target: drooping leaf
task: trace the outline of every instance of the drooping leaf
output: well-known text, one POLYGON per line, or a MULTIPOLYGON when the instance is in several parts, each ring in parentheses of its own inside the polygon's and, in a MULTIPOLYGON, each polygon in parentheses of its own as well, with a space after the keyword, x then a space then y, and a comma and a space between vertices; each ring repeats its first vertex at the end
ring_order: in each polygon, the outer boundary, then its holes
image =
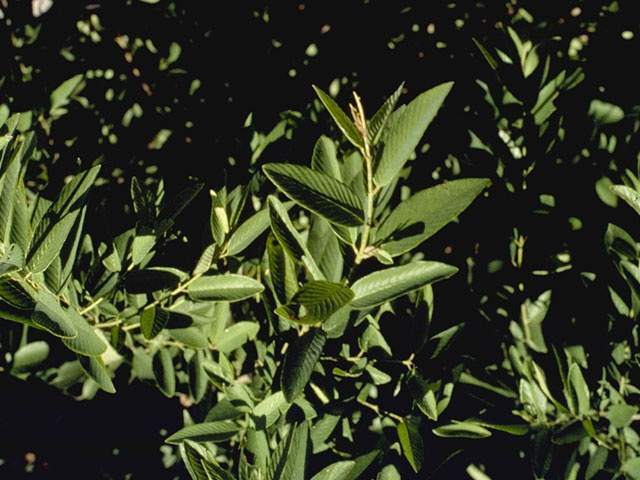
POLYGON ((581 416, 586 414, 591 410, 590 399, 590 391, 588 386, 585 381, 580 368, 575 362, 570 367, 568 373, 568 379, 575 393, 577 400, 578 412, 581 416))
POLYGON ((528 346, 534 350, 541 353, 546 353, 547 349, 542 331, 542 323, 550 306, 551 298, 551 290, 544 291, 533 303, 528 299, 524 302, 524 307, 522 311, 522 322, 525 336, 525 340, 528 346))
POLYGON ((316 328, 310 328, 310 330, 296 340, 287 351, 283 363, 282 373, 280 381, 281 388, 288 402, 293 402, 303 390, 308 382, 314 367, 321 354, 327 338, 326 333, 320 329, 316 328))
POLYGON ((263 291, 264 287, 261 283, 249 277, 236 274, 229 274, 227 275, 219 275, 203 276, 198 278, 189 285, 188 290, 189 295, 193 300, 200 301, 223 301, 234 302, 247 299, 263 291))
POLYGON ((392 95, 390 95, 384 103, 367 124, 367 130, 369 142, 372 145, 376 145, 378 142, 388 120, 391 115, 404 88, 404 82, 402 82, 392 95))
POLYGON ((221 442, 229 440, 240 431, 240 426, 234 423, 227 421, 217 421, 215 422, 207 422, 188 426, 179 430, 167 438, 165 442, 171 444, 178 444, 186 440, 190 440, 196 442, 221 442))
POLYGON ((145 338, 149 340, 157 336, 165 327, 169 319, 169 312, 154 305, 145 308, 140 316, 140 328, 145 338))
POLYGON ((480 51, 483 56, 489 65, 492 69, 492 70, 496 70, 498 65, 498 63, 494 58, 483 45, 478 42, 475 38, 471 38, 476 46, 480 51))
POLYGON ((351 460, 342 460, 334 463, 328 466, 323 468, 320 472, 313 476, 311 480, 347 480, 350 472, 353 468, 355 464, 355 462, 351 460))
POLYGON ((374 178, 376 185, 383 186, 391 182, 403 167, 411 154, 415 149, 427 128, 434 118, 452 87, 454 82, 447 82, 424 92, 408 104, 401 116, 380 138, 382 150, 375 169, 374 178))
POLYGON ((351 288, 355 295, 350 304, 353 308, 360 309, 370 308, 403 295, 431 283, 450 277, 458 271, 456 267, 438 262, 428 261, 419 261, 396 267, 392 267, 369 274, 356 281, 351 288))
POLYGON ((100 357, 76 355, 82 369, 90 378, 96 382, 101 389, 108 393, 115 393, 116 391, 109 374, 100 357))
POLYGON ((131 271, 126 274, 124 285, 128 293, 134 294, 143 293, 148 293, 165 289, 173 289, 180 283, 180 276, 175 272, 168 269, 153 267, 144 269, 131 271))
POLYGON ((246 248, 268 228, 270 223, 269 214, 268 209, 263 209, 250 217, 244 222, 232 233, 227 246, 227 255, 232 256, 239 254, 246 248))
POLYGON ((34 306, 34 301, 32 297, 22 284, 24 283, 6 276, 1 278, 0 279, 0 299, 12 306, 21 310, 31 310, 34 306))
POLYGON ((342 181, 342 176, 340 166, 337 157, 335 144, 331 139, 325 136, 321 136, 315 143, 311 163, 311 168, 316 171, 331 177, 339 181, 342 181))
POLYGON ((203 457, 200 451, 198 451, 198 445, 188 440, 186 440, 179 445, 179 452, 186 467, 193 480, 211 480, 205 471, 205 469, 202 461, 203 457))
POLYGON ((35 307, 31 317, 34 324, 48 331, 54 335, 63 338, 73 338, 77 336, 77 331, 69 317, 67 312, 61 307, 56 297, 45 290, 40 290, 37 294, 35 307))
POLYGON ((331 222, 347 226, 358 226, 364 224, 364 214, 360 200, 346 185, 332 177, 304 166, 287 164, 271 163, 263 166, 263 171, 274 184, 292 200, 307 209, 321 216, 331 222))
POLYGON ((62 342, 71 350, 79 354, 89 356, 99 356, 106 352, 108 346, 103 339, 95 332, 93 328, 73 307, 69 307, 66 311, 68 317, 71 321, 77 332, 77 336, 73 338, 62 338, 62 342))
POLYGON ((275 310, 278 315, 282 312, 283 316, 297 323, 308 325, 316 324, 327 319, 338 310, 349 303, 355 294, 347 287, 341 284, 324 281, 311 281, 306 283, 298 290, 289 303, 275 310), (289 315, 293 312, 293 316, 289 315))
POLYGON ((271 228, 278 241, 285 251, 294 259, 303 263, 310 273, 314 280, 325 280, 324 275, 318 267, 306 246, 301 236, 294 227, 283 204, 275 196, 269 196, 268 200, 271 228))
POLYGON ((175 393, 176 382, 175 369, 171 355, 167 348, 162 348, 157 351, 153 357, 152 363, 153 371, 157 386, 164 395, 169 398, 173 397, 175 393))
POLYGON ((424 451, 423 440, 416 426, 410 421, 402 421, 397 426, 397 433, 403 453, 408 462, 416 473, 421 469, 424 458, 424 451))
POLYGON ((188 365, 189 387, 191 395, 196 403, 200 402, 206 393, 209 384, 207 376, 203 366, 203 359, 204 353, 200 350, 196 350, 188 365))
POLYGON ((640 253, 634 239, 623 229, 609 222, 605 235, 605 242, 609 251, 630 259, 636 259, 640 253))
POLYGON ((44 341, 35 341, 22 346, 13 354, 13 362, 11 366, 11 374, 17 374, 26 373, 35 369, 48 358, 50 350, 49 344, 44 341))
POLYGON ((433 433, 438 436, 446 438, 450 437, 473 438, 485 438, 491 436, 491 432, 485 428, 474 423, 466 422, 457 422, 452 424, 446 425, 433 429, 433 433))
POLYGON ((613 185, 609 188, 614 194, 621 198, 631 206, 636 212, 636 213, 640 214, 640 194, 636 190, 629 187, 625 185, 613 185))
POLYGON ((333 98, 314 85, 313 87, 319 98, 334 120, 336 124, 340 129, 348 140, 355 146, 359 148, 364 147, 363 139, 353 122, 336 103, 333 98))
POLYGON ((375 243, 380 242, 382 248, 392 256, 397 256, 410 251, 429 238, 464 211, 482 191, 490 185, 490 179, 471 178, 455 180, 420 191, 398 205, 378 228, 374 238, 375 243))

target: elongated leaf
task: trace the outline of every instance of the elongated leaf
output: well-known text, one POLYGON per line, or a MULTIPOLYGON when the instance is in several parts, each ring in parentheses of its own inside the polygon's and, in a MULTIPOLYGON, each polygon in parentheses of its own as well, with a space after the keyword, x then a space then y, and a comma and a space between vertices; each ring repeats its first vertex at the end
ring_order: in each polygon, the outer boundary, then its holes
POLYGON ((349 303, 355 294, 348 288, 341 284, 324 281, 310 281, 302 286, 296 293, 288 304, 276 309, 276 313, 288 318, 296 323, 311 325, 321 322, 327 319, 338 310, 349 303), (293 317, 288 313, 295 312, 293 317), (300 309, 300 313, 296 312, 300 309))
POLYGON ((338 239, 331 229, 330 224, 322 218, 314 215, 307 240, 307 247, 320 269, 328 280, 334 282, 338 282, 342 279, 343 263, 343 256, 340 248, 338 239))
POLYGON ((306 246, 301 236, 294 227, 283 204, 275 196, 268 196, 268 201, 272 231, 280 244, 292 258, 303 263, 310 273, 314 280, 325 280, 324 275, 318 267, 306 246))
POLYGON ((374 243, 381 242, 381 248, 393 256, 397 256, 412 250, 433 235, 463 212, 483 190, 491 184, 489 179, 470 178, 455 180, 420 191, 409 198, 396 207, 380 226, 375 234, 374 243))
POLYGON ((65 106, 69 101, 69 97, 80 84, 83 78, 83 74, 78 74, 68 79, 58 86, 50 95, 50 104, 51 102, 50 112, 53 112, 61 107, 65 106))
POLYGON ((198 449, 198 445, 188 440, 186 440, 179 445, 179 452, 186 467, 193 480, 211 480, 205 471, 203 464, 203 457, 198 449))
POLYGON ((344 480, 348 479, 348 475, 355 465, 355 462, 351 460, 344 460, 332 464, 324 468, 319 472, 313 476, 311 480, 344 480))
POLYGON ((398 424, 397 427, 397 432, 404 456, 416 473, 421 469, 424 458, 424 451, 423 440, 416 426, 411 422, 404 421, 398 424))
POLYGON ((214 339, 216 349, 224 353, 228 353, 240 347, 250 340, 254 339, 258 332, 260 327, 257 322, 241 321, 225 329, 221 335, 214 339))
POLYGON ((491 69, 495 71, 497 69, 498 63, 494 58, 483 45, 478 42, 475 38, 471 38, 476 46, 480 51, 483 56, 491 68, 491 69))
POLYGON ((67 239, 72 228, 79 214, 79 209, 69 213, 54 224, 47 232, 45 236, 41 238, 39 242, 34 243, 28 253, 26 260, 27 264, 26 268, 33 273, 41 272, 45 270, 59 253, 67 239))
POLYGON ((578 414, 582 416, 587 414, 591 410, 590 399, 590 391, 588 386, 585 381, 580 368, 577 364, 573 363, 570 367, 568 373, 568 379, 576 395, 578 408, 578 414))
POLYGON ((73 323, 69 318, 68 314, 60 305, 56 297, 45 290, 39 290, 37 296, 37 301, 31 319, 36 325, 48 331, 54 335, 63 338, 73 338, 77 336, 77 331, 73 323))
POLYGON ((369 142, 372 146, 377 144, 388 120, 395 107, 404 87, 404 82, 402 82, 392 95, 389 97, 375 114, 368 123, 368 132, 369 142))
POLYGON ((154 305, 144 309, 140 317, 140 325, 142 333, 146 339, 151 339, 158 335, 165 327, 169 319, 169 312, 154 305))
POLYGON ((308 382, 314 367, 322 352, 327 336, 325 332, 317 328, 312 328, 302 336, 297 339, 290 347, 285 355, 280 382, 281 388, 288 402, 293 402, 303 390, 308 382))
POLYGON ((6 247, 0 247, 0 275, 21 269, 24 265, 24 254, 22 249, 18 245, 12 244, 6 247))
POLYGON ((447 438, 450 437, 473 438, 485 438, 491 436, 491 432, 485 428, 474 423, 466 422, 458 422, 443 426, 433 429, 433 433, 438 436, 447 438))
POLYGON ((204 185, 203 183, 197 183, 187 187, 181 191, 174 197, 168 201, 161 211, 158 217, 172 220, 176 218, 192 201, 202 189, 204 185))
POLYGON ((417 146, 427 128, 434 118, 452 87, 454 82, 448 82, 435 87, 421 94, 409 104, 402 115, 392 127, 381 137, 380 141, 383 145, 382 152, 377 163, 374 176, 375 183, 379 186, 383 186, 391 182, 403 167, 411 154, 417 146))
POLYGON ((640 480, 640 457, 634 457, 629 459, 622 465, 621 470, 627 474, 631 479, 636 480, 640 480))
POLYGON ((213 244, 208 245, 202 253, 193 271, 193 275, 200 275, 209 271, 213 262, 214 257, 218 250, 218 245, 215 243, 211 243, 213 244))
POLYGON ((314 85, 313 87, 319 98, 334 120, 336 124, 351 143, 358 148, 364 148, 364 143, 362 137, 353 122, 336 103, 333 98, 314 85))
POLYGON ((623 185, 614 185, 610 187, 610 188, 613 193, 624 200, 626 202, 636 211, 636 213, 640 214, 640 194, 635 190, 627 186, 623 185))
POLYGON ((176 381, 174 364, 170 353, 165 347, 156 352, 152 360, 153 371, 157 386, 164 395, 171 399, 175 393, 175 387, 176 381))
POLYGON ((71 307, 66 310, 68 317, 77 331, 77 336, 73 338, 63 338, 62 342, 71 350, 82 355, 93 356, 99 356, 106 352, 108 346, 103 339, 95 332, 93 328, 74 308, 71 307))
POLYGON ((108 393, 115 393, 116 391, 109 374, 99 357, 78 355, 77 358, 82 369, 90 378, 96 382, 101 389, 108 393))
POLYGON ((125 279, 125 287, 128 293, 136 294, 141 293, 148 293, 165 289, 173 289, 180 283, 180 277, 177 273, 170 270, 151 267, 146 269, 138 270, 134 270, 127 273, 125 279))
POLYGON ((358 226, 364 224, 364 214, 360 200, 346 185, 332 177, 304 166, 272 163, 263 166, 263 171, 272 182, 291 199, 303 207, 325 218, 331 222, 347 226, 358 226))
POLYGON ((32 297, 25 288, 26 282, 19 282, 8 277, 0 278, 0 299, 7 303, 13 307, 22 310, 31 310, 34 306, 34 301, 32 297))
POLYGON ((550 306, 551 298, 551 290, 544 291, 533 303, 528 299, 525 301, 522 320, 525 336, 525 340, 528 346, 537 352, 546 353, 547 349, 542 330, 542 323, 550 306))
POLYGON ((270 223, 269 214, 268 209, 263 209, 250 217, 244 222, 232 233, 227 246, 227 255, 231 256, 239 254, 246 248, 268 228, 270 223))
POLYGON ((207 376, 203 366, 203 359, 204 355, 201 350, 197 350, 192 357, 189 363, 188 369, 189 381, 189 388, 191 395, 196 403, 200 402, 206 393, 209 384, 207 376))
POLYGON ((165 442, 171 444, 178 444, 186 440, 190 440, 196 442, 220 442, 229 440, 241 430, 237 424, 226 421, 217 421, 215 422, 208 422, 184 427, 167 438, 165 442))
POLYGON ((627 282, 636 296, 640 297, 640 269, 634 263, 627 261, 621 261, 620 265, 623 274, 627 282))
POLYGON ((283 248, 277 240, 274 235, 269 235, 267 242, 267 251, 269 266, 269 273, 271 277, 271 282, 276 296, 281 303, 285 303, 290 300, 297 290, 298 286, 298 282, 294 263, 290 256, 286 254, 283 248))
POLYGON ((356 294, 350 304, 353 308, 362 309, 373 307, 427 285, 449 277, 459 271, 456 267, 438 262, 428 261, 419 261, 396 267, 392 267, 372 273, 356 281, 350 288, 356 294))
POLYGON ((609 252, 614 252, 623 257, 627 257, 629 259, 636 259, 640 253, 634 239, 623 229, 613 224, 609 223, 605 235, 605 243, 609 252))
POLYGON ((200 301, 222 301, 235 302, 249 298, 263 291, 264 287, 260 282, 248 277, 236 274, 230 274, 226 275, 204 276, 197 279, 189 285, 188 290, 189 295, 193 300, 200 301))
POLYGON ((325 136, 321 136, 317 141, 314 147, 311 164, 311 168, 316 171, 331 177, 339 181, 342 181, 342 176, 340 166, 337 157, 335 144, 331 139, 325 136))

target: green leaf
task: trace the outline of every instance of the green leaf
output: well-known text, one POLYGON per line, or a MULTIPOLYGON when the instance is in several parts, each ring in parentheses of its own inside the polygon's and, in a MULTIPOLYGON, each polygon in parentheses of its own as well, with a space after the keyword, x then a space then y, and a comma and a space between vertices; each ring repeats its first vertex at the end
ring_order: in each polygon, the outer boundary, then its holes
POLYGON ((382 151, 377 162, 374 175, 375 183, 379 186, 384 186, 391 182, 401 170, 416 147, 441 106, 452 87, 454 82, 447 82, 431 89, 421 94, 408 105, 400 117, 381 137, 382 151))
POLYGON ((67 239, 80 211, 76 210, 68 214, 55 223, 47 232, 46 234, 33 244, 27 255, 26 261, 27 263, 26 267, 30 272, 35 273, 41 272, 45 270, 59 253, 67 239))
POLYGON ((166 289, 173 289, 180 283, 180 277, 176 273, 166 269, 152 267, 146 269, 129 271, 126 275, 124 284, 127 292, 132 294, 149 293, 166 289))
POLYGON ((0 245, 0 275, 3 275, 7 273, 21 269, 24 265, 24 254, 22 249, 18 245, 12 244, 6 247, 0 245))
POLYGON ((165 327, 169 319, 169 312, 154 305, 144 309, 140 317, 140 326, 144 337, 149 340, 157 336, 165 327))
POLYGON ((188 366, 189 388, 191 395, 196 403, 199 403, 203 398, 208 388, 209 384, 208 378, 203 367, 203 358, 204 354, 200 349, 194 352, 188 366))
POLYGON ((270 427, 272 425, 277 421, 281 414, 289 405, 286 400, 282 391, 279 391, 268 396, 254 407, 253 411, 251 413, 253 422, 258 430, 263 430, 270 427))
POLYGON ((164 395, 169 398, 173 397, 175 393, 176 382, 175 369, 171 355, 167 348, 162 348, 154 354, 152 363, 153 371, 157 386, 164 395))
POLYGON ((591 410, 590 399, 590 393, 589 388, 585 381, 580 368, 575 362, 569 367, 568 379, 576 395, 578 403, 578 411, 579 415, 586 415, 591 410))
POLYGON ((480 51, 483 56, 491 68, 491 69, 495 71, 498 67, 498 63, 483 45, 481 45, 475 38, 471 38, 476 46, 480 51))
POLYGON ((208 245, 202 253, 193 271, 193 275, 200 275, 209 271, 210 270, 215 256, 218 250, 218 245, 215 243, 211 243, 213 244, 208 245))
POLYGON ((77 336, 77 331, 67 312, 61 307, 56 297, 50 293, 44 290, 39 290, 37 296, 37 301, 33 312, 31 318, 34 324, 48 331, 54 335, 63 338, 73 338, 77 336))
POLYGON ((188 440, 186 440, 179 445, 179 452, 186 467, 193 480, 212 480, 205 471, 203 463, 203 456, 198 449, 198 445, 188 440))
POLYGON ((270 223, 269 214, 268 209, 263 209, 250 217, 237 228, 232 234, 227 245, 226 254, 230 256, 236 255, 242 252, 246 248, 268 228, 270 223))
POLYGON ((94 356, 99 356, 106 352, 107 348, 106 342, 99 336, 91 325, 73 307, 69 307, 66 312, 77 332, 77 336, 73 338, 62 338, 62 342, 71 350, 81 355, 94 356))
POLYGON ((360 309, 369 308, 383 303, 440 280, 450 277, 458 271, 456 267, 438 262, 428 261, 419 261, 396 267, 392 267, 366 275, 355 282, 350 289, 356 294, 350 304, 353 308, 360 309))
POLYGON ((419 373, 412 371, 407 381, 409 388, 409 390, 416 403, 416 405, 422 412, 428 418, 436 422, 438 418, 438 407, 434 391, 430 387, 426 381, 422 377, 419 373))
POLYGON ((156 235, 150 234, 137 232, 132 242, 131 252, 133 265, 138 265, 152 249, 156 242, 156 235))
POLYGON ((226 236, 229 232, 229 222, 225 204, 223 202, 222 198, 212 189, 209 191, 212 203, 210 215, 210 225, 212 236, 218 245, 223 245, 226 236))
POLYGON ((93 380, 96 382, 101 389, 108 393, 115 393, 116 391, 109 374, 100 357, 78 355, 77 358, 83 371, 93 380))
POLYGON ((229 353, 245 344, 247 341, 255 339, 260 327, 259 323, 247 321, 240 321, 225 329, 221 336, 214 338, 214 343, 217 350, 225 353, 229 353))
POLYGON ((320 329, 316 328, 310 328, 310 330, 296 340, 287 351, 283 363, 282 372, 280 382, 281 388, 288 402, 293 402, 302 392, 309 380, 314 367, 321 354, 327 338, 326 333, 320 329))
POLYGON ((346 185, 332 177, 304 166, 279 163, 263 165, 263 171, 274 184, 292 200, 307 209, 325 218, 331 222, 347 226, 358 226, 364 224, 364 214, 360 200, 346 185))
POLYGON ((590 101, 588 115, 594 118, 594 119, 597 124, 610 124, 620 122, 624 117, 624 112, 622 108, 617 105, 599 100, 600 99, 594 99, 590 101))
POLYGON ((35 341, 22 346, 14 353, 11 368, 11 373, 14 375, 33 371, 48 358, 50 350, 48 343, 44 341, 35 341))
POLYGON ((189 285, 188 290, 190 298, 197 301, 225 301, 234 302, 247 299, 263 291, 264 287, 261 283, 249 277, 236 274, 228 274, 226 275, 203 276, 198 278, 189 285))
MULTIPOLYGON (((171 338, 184 345, 196 349, 205 349, 210 347, 210 343, 207 337, 199 327, 193 326, 194 327, 180 328, 172 328, 167 330, 171 338)), ((171 315, 170 320, 171 322, 171 315)))
POLYGON ((445 438, 485 438, 491 436, 491 432, 482 426, 469 422, 457 422, 455 423, 438 427, 432 430, 435 435, 445 438))
POLYGON ((404 456, 416 473, 421 469, 424 457, 424 451, 423 440, 417 427, 411 421, 405 421, 397 424, 397 432, 404 456))
POLYGON ((58 86, 50 95, 50 114, 53 114, 57 110, 69 103, 69 98, 82 82, 83 76, 82 74, 78 74, 68 79, 58 86))
POLYGON ((395 107, 404 87, 404 83, 403 81, 396 90, 384 103, 367 124, 367 130, 369 142, 372 146, 377 144, 392 113, 395 107))
POLYGON ((184 427, 167 438, 165 442, 171 444, 178 444, 186 440, 202 443, 203 442, 221 442, 226 441, 232 438, 241 430, 237 424, 226 421, 217 421, 215 422, 208 422, 184 427))
POLYGON ((522 310, 522 321, 525 337, 525 341, 530 348, 537 352, 546 353, 547 349, 542 331, 542 323, 549 309, 551 300, 551 289, 544 292, 533 302, 527 299, 522 310))
POLYGON ((640 253, 634 239, 623 229, 609 222, 605 236, 605 243, 609 251, 630 259, 637 259, 640 253))
POLYGON ((275 313, 280 314, 284 317, 301 324, 310 325, 316 324, 327 319, 338 310, 349 303, 355 295, 349 288, 341 284, 324 281, 309 281, 299 289, 288 304, 276 309, 275 313), (292 310, 296 315, 292 318, 288 313, 292 310), (300 309, 300 313, 296 312, 300 309))
POLYGON ((620 265, 623 275, 634 293, 640 298, 640 269, 634 263, 627 261, 621 261, 619 265, 620 265))
POLYGON ((153 226, 156 219, 156 207, 151 189, 143 183, 140 183, 136 177, 132 177, 131 181, 130 190, 131 198, 133 203, 134 211, 136 214, 139 222, 142 226, 149 227, 153 226))
POLYGON ((636 213, 640 214, 640 194, 636 190, 624 185, 613 185, 609 188, 614 194, 621 198, 629 204, 636 212, 636 213))
POLYGON ((322 173, 339 181, 342 181, 342 175, 339 163, 337 157, 335 144, 331 139, 325 136, 321 136, 315 143, 311 163, 311 168, 315 171, 322 173))
POLYGON ((34 306, 34 301, 31 296, 23 286, 23 283, 8 277, 0 278, 0 299, 12 306, 21 310, 31 310, 34 306))
POLYGON ((355 480, 359 479, 361 474, 379 457, 382 452, 376 449, 364 454, 359 456, 354 459, 355 465, 349 474, 346 480, 355 480))
POLYGON ((623 428, 630 425, 634 416, 638 409, 636 406, 625 404, 613 404, 608 410, 606 415, 609 420, 614 427, 619 428, 623 428))
POLYGON ((355 462, 351 460, 345 460, 336 462, 328 466, 323 468, 320 472, 313 476, 311 480, 347 480, 350 472, 353 468, 355 466, 355 462))
POLYGON ((174 197, 167 202, 159 214, 159 218, 172 220, 176 218, 193 200, 197 196, 204 186, 204 183, 197 183, 187 187, 181 191, 174 197))
POLYGON ((640 457, 633 457, 625 462, 620 469, 624 472, 634 480, 640 480, 640 457))
POLYGON ((267 243, 267 252, 269 267, 269 273, 274 292, 278 300, 282 303, 287 302, 296 293, 298 286, 298 282, 293 261, 289 255, 285 254, 284 250, 273 234, 268 236, 267 243))
POLYGON ((343 263, 343 257, 337 237, 333 232, 329 223, 321 217, 314 215, 312 221, 307 240, 307 246, 310 253, 325 276, 329 281, 338 282, 342 279, 343 263))
POLYGON ((336 103, 333 98, 314 85, 313 87, 319 98, 334 120, 336 124, 351 143, 358 148, 364 148, 364 143, 362 137, 353 122, 336 103))
POLYGON ((483 190, 491 184, 490 179, 474 178, 455 180, 420 191, 398 205, 380 226, 375 234, 374 243, 381 243, 381 248, 394 257, 410 251, 430 237, 463 212, 483 190))
POLYGON ((272 231, 280 244, 287 253, 294 259, 303 263, 311 275, 314 280, 325 280, 324 275, 318 267, 306 246, 301 236, 294 227, 283 204, 274 196, 270 195, 268 198, 269 211, 272 231))

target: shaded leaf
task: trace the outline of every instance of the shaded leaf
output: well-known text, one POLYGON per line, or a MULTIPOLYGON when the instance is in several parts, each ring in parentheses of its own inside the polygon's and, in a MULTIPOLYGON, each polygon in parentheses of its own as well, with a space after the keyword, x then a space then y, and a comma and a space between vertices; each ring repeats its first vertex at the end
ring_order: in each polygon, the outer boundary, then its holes
POLYGON ((196 403, 199 403, 205 395, 209 385, 208 378, 203 367, 203 352, 197 349, 192 357, 188 365, 189 387, 191 395, 196 403))
POLYGON ((395 107, 404 87, 404 82, 402 82, 392 95, 390 95, 384 103, 367 124, 367 130, 369 142, 372 145, 376 145, 378 142, 388 120, 395 107))
POLYGON ((342 175, 336 152, 336 148, 334 142, 329 138, 323 135, 315 143, 312 157, 311 168, 316 171, 331 177, 339 181, 342 181, 342 175))
POLYGON ((13 361, 11 367, 11 374, 17 374, 26 373, 34 370, 48 358, 50 350, 48 343, 44 341, 35 341, 21 346, 13 355, 13 361))
POLYGON ((260 327, 258 323, 247 321, 240 321, 225 329, 223 333, 218 337, 213 339, 216 349, 224 353, 228 353, 240 347, 251 339, 254 339, 258 332, 260 327))
POLYGON ((485 428, 474 423, 466 422, 458 422, 443 426, 433 429, 433 433, 441 437, 447 438, 451 437, 468 438, 485 438, 491 436, 491 432, 485 428))
POLYGON ((51 228, 47 230, 46 234, 34 243, 27 254, 26 263, 26 267, 30 272, 35 273, 44 271, 51 263, 55 257, 59 254, 71 231, 78 215, 79 209, 69 213, 58 221, 55 222, 51 228))
POLYGON ((167 397, 170 398, 174 396, 176 383, 175 370, 170 352, 166 348, 162 348, 157 351, 153 357, 152 364, 153 372, 156 383, 161 392, 167 397))
POLYGON ((296 340, 287 351, 283 363, 280 385, 287 401, 291 403, 301 393, 308 382, 314 367, 320 356, 327 338, 326 333, 320 329, 316 328, 310 328, 310 330, 296 340))
POLYGON ((77 331, 65 310, 60 305, 57 298, 45 290, 39 290, 37 296, 37 301, 33 312, 31 318, 34 324, 48 331, 56 336, 64 338, 71 338, 76 337, 77 331))
POLYGON ((438 262, 426 261, 419 261, 396 267, 392 267, 369 274, 355 282, 350 289, 356 294, 350 305, 354 308, 359 309, 370 308, 403 295, 431 283, 450 277, 458 271, 456 267, 438 262))
POLYGON ((276 163, 263 165, 263 171, 272 182, 291 199, 303 207, 325 218, 331 222, 347 226, 358 226, 364 224, 364 214, 360 200, 346 185, 332 177, 304 166, 276 163))
POLYGON ((296 293, 288 304, 276 309, 275 313, 280 314, 284 317, 301 324, 312 325, 323 321, 327 319, 338 310, 349 303, 355 294, 348 288, 341 284, 324 281, 314 281, 312 280, 304 284, 296 293), (293 312, 293 317, 289 314, 293 312), (300 309, 300 313, 296 312, 300 309))
POLYGON ((313 476, 311 480, 344 480, 348 479, 348 475, 355 465, 355 462, 351 460, 345 460, 336 462, 328 466, 323 468, 320 472, 313 476))
POLYGON ((73 307, 69 307, 66 311, 68 317, 71 321, 77 332, 77 336, 73 338, 62 338, 62 342, 71 350, 81 355, 94 356, 99 356, 106 352, 107 348, 106 342, 96 333, 94 329, 73 307))
POLYGON ((151 339, 157 336, 165 327, 169 319, 169 312, 154 305, 144 309, 140 317, 140 325, 142 333, 146 339, 151 339))
POLYGON ((210 344, 207 337, 200 328, 193 326, 194 327, 180 328, 172 328, 168 330, 169 335, 175 340, 189 347, 196 349, 204 349, 209 348, 210 344))
POLYGON ((148 293, 165 289, 173 289, 179 284, 180 278, 175 272, 165 269, 151 267, 146 269, 136 270, 131 271, 126 274, 124 285, 128 293, 136 294, 141 293, 148 293))
POLYGON ((109 374, 100 357, 78 355, 77 358, 83 371, 103 390, 108 393, 115 393, 116 391, 109 374))
POLYGON ((268 228, 270 223, 269 214, 268 209, 263 209, 250 217, 244 222, 232 233, 227 246, 227 255, 231 256, 239 254, 246 248, 268 228))

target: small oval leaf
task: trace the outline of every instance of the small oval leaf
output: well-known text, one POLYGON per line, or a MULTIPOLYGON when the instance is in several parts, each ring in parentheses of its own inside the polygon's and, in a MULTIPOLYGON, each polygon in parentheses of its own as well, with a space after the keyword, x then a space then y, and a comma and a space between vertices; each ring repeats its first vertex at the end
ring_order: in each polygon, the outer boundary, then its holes
POLYGON ((189 295, 193 300, 200 301, 224 301, 233 302, 243 300, 251 297, 263 291, 264 287, 261 283, 249 277, 236 274, 224 275, 202 276, 189 285, 188 290, 189 295))

